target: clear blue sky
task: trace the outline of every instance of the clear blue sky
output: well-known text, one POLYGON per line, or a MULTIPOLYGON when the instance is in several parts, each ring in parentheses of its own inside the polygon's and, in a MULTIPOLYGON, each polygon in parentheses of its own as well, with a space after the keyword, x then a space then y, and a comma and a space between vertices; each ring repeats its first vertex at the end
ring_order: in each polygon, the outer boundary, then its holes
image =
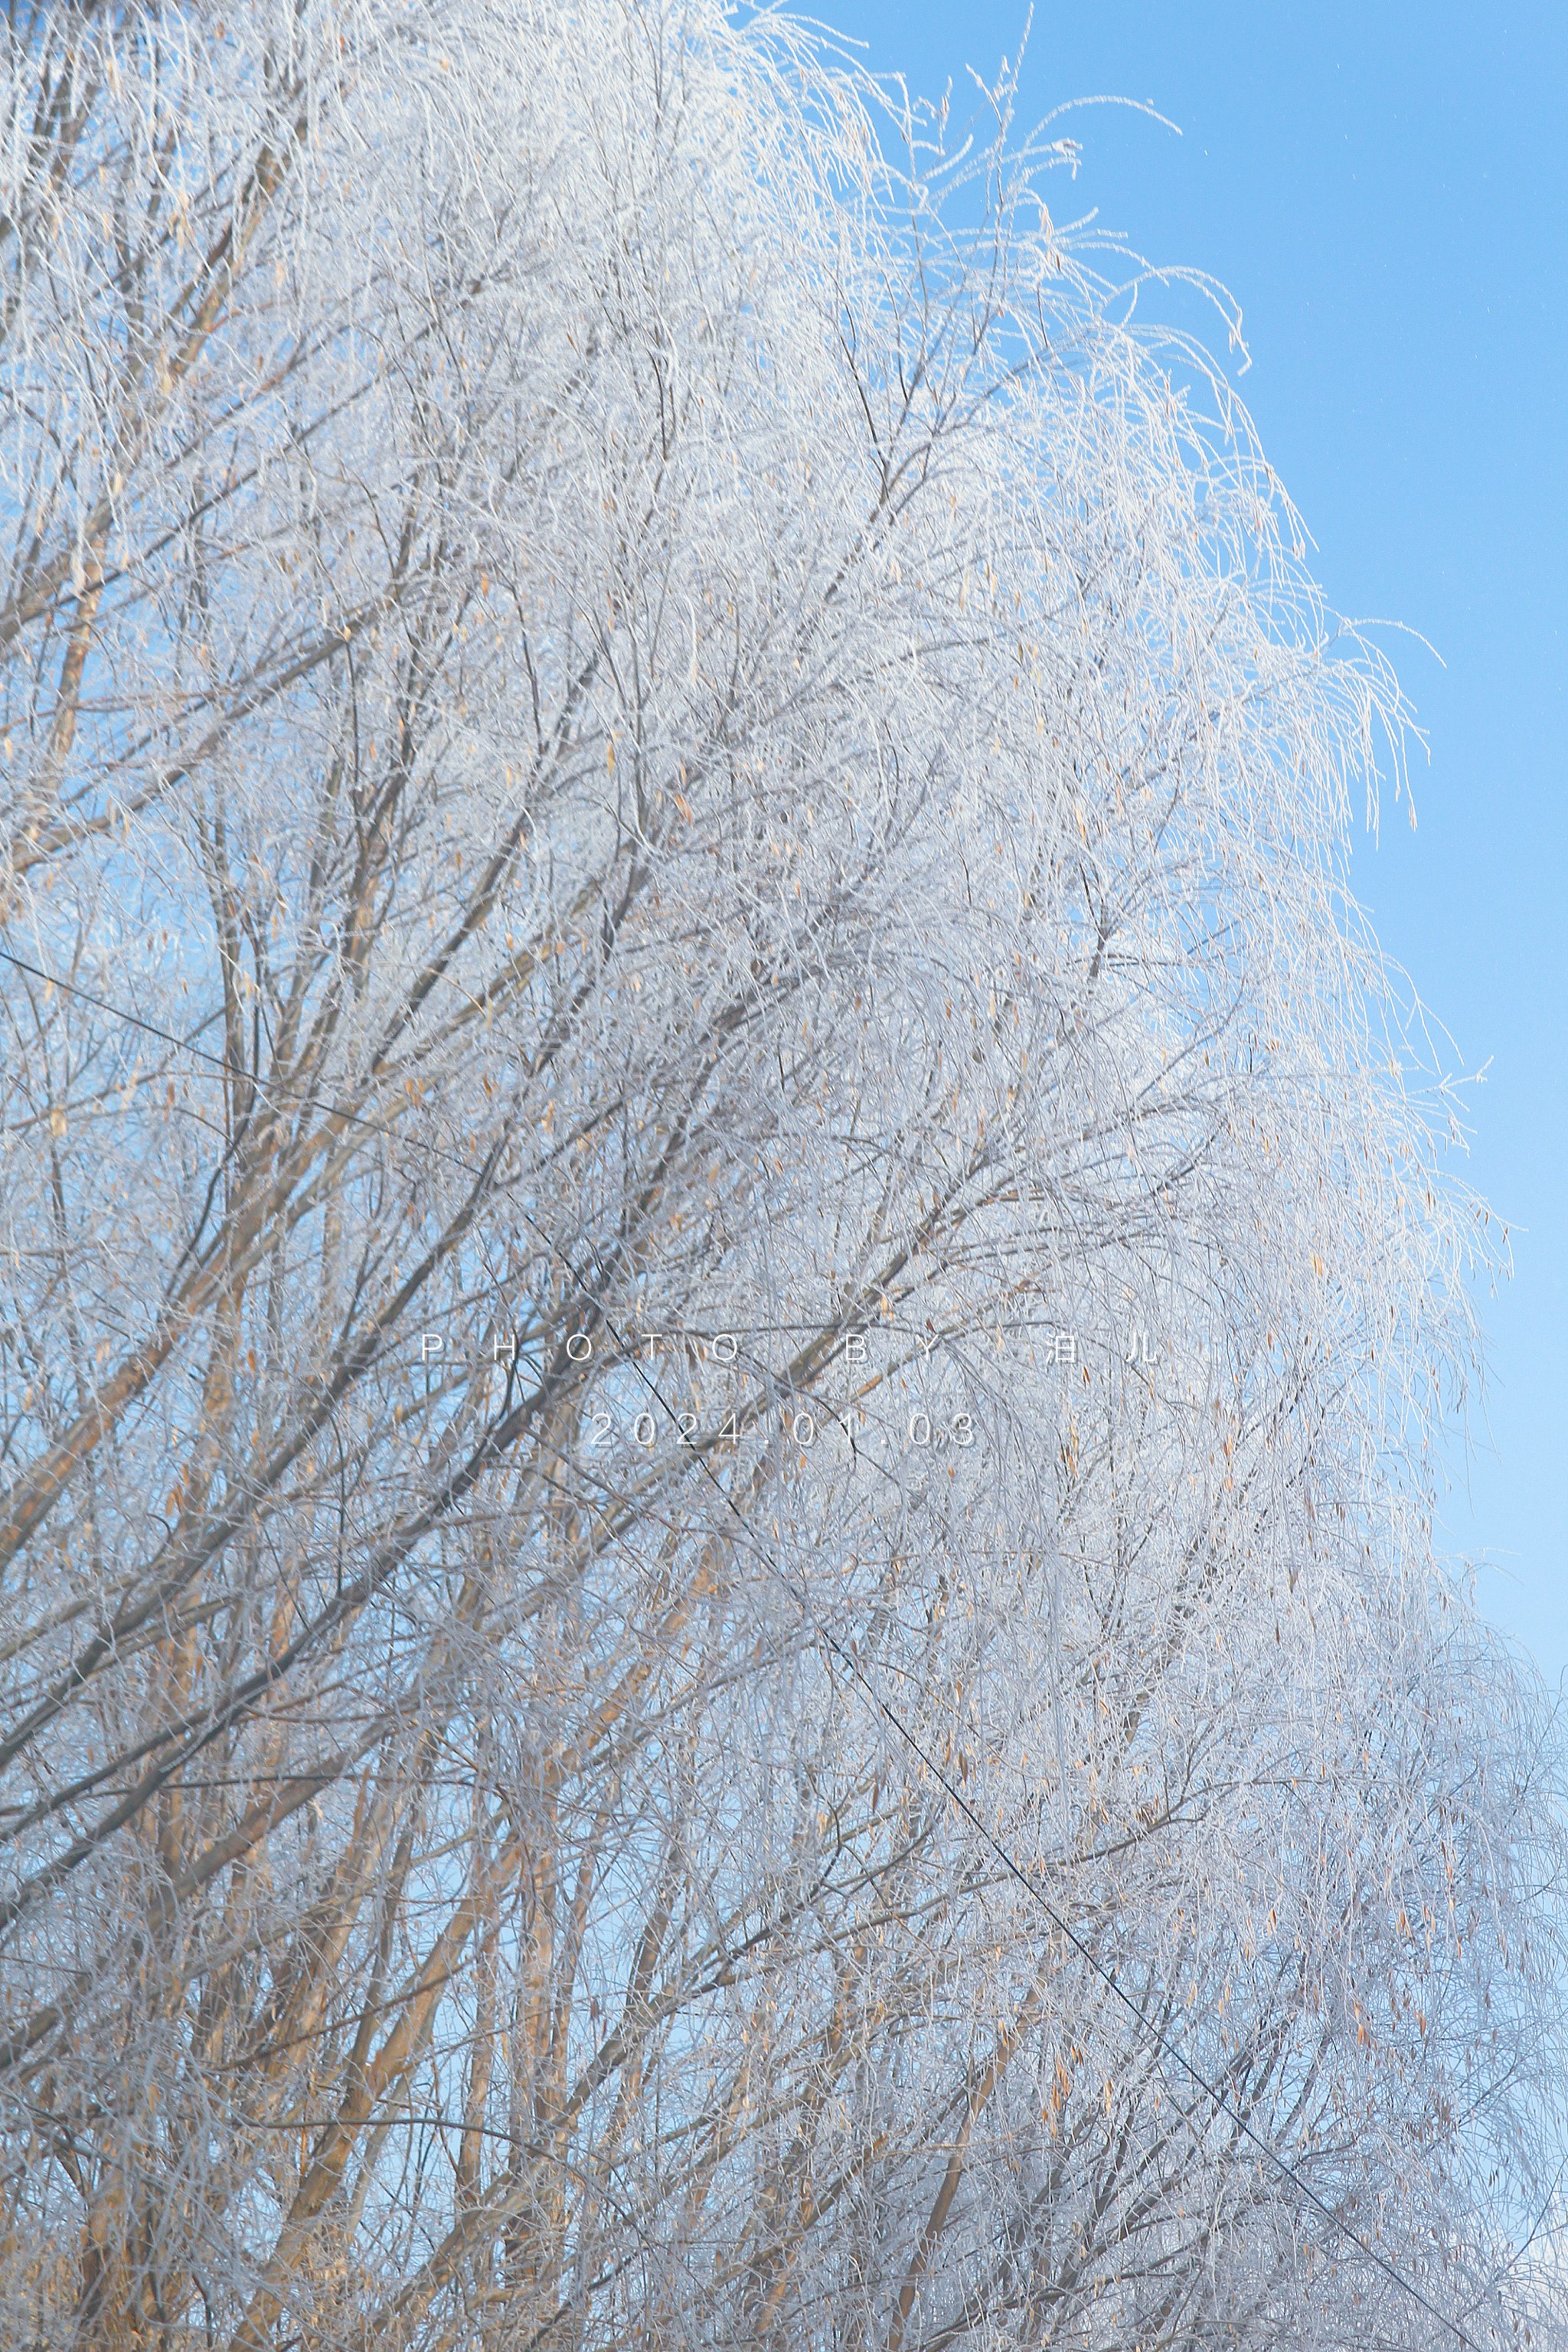
MULTIPOLYGON (((1085 148, 1075 189, 1058 180, 1058 217, 1092 209, 1152 262, 1197 266, 1222 279, 1241 305, 1253 363, 1240 384, 1270 457, 1316 540, 1318 576, 1339 612, 1401 621, 1432 641, 1445 667, 1411 639, 1384 638, 1430 736, 1431 758, 1414 764, 1418 829, 1386 808, 1379 845, 1358 844, 1354 879, 1384 941, 1451 1034, 1455 1066, 1489 1071, 1469 1099, 1476 1136, 1466 1174, 1513 1226, 1514 1281, 1483 1306, 1490 1368, 1481 1447, 1447 1503, 1443 1534, 1451 1553, 1474 1558, 1481 1605, 1531 1649, 1552 1684, 1568 1670, 1568 818, 1564 792, 1568 584, 1568 8, 1415 5, 1413 0, 1092 0, 1037 8, 1025 56, 1025 113, 1099 93, 1150 100, 1182 133, 1121 108, 1088 109, 1063 124, 1085 148)), ((867 44, 867 60, 968 109, 966 65, 993 79, 1000 58, 1016 56, 1026 9, 989 0, 816 0, 811 10, 867 44)))

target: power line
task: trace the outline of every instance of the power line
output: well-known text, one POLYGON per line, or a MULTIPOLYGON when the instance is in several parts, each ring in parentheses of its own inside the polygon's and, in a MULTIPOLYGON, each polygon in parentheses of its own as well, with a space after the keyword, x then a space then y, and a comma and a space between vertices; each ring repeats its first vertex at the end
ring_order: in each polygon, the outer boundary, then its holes
MULTIPOLYGON (((1419 2286, 1357 2231, 1248 2121, 1242 2110, 1189 2058, 1122 1985, 1115 1969, 1099 1957, 1065 1918, 870 1679, 858 1659, 816 1615, 806 1594, 773 1555, 713 1469, 705 1451, 697 1450, 696 1461, 762 1563, 795 1601, 807 1628, 841 1664, 868 1704, 892 1729, 1018 1885, 1148 2037, 1160 2056, 1175 2066, 1352 2249, 1450 2333, 1465 2352, 1482 2352, 1462 2324, 1432 2302, 1419 2286)), ((245 1082, 258 1093, 314 1108, 399 1142, 405 1139, 389 1123, 354 1110, 337 1099, 262 1077, 73 982, 63 980, 0 946, 0 961, 245 1082)), ((596 1307, 606 1330, 679 1434, 679 1416, 600 1301, 596 1307)), ((574 1283, 583 1279, 572 1261, 526 1208, 517 1212, 574 1283)), ((465 1155, 428 1140, 416 1148, 457 1166, 472 1178, 483 1173, 465 1155)), ((605 1268, 591 1239, 586 1244, 602 1278, 605 1268)))

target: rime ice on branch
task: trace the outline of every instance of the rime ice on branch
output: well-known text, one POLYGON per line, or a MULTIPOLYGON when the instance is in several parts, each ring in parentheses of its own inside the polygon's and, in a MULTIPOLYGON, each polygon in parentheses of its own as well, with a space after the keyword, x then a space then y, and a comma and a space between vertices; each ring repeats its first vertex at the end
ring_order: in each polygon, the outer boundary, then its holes
POLYGON ((1393 2270, 1481 2345, 1559 2339, 1561 2293, 1531 2241, 1563 2155, 1561 1775, 1533 1697, 1434 1559, 1431 1432, 1470 1354, 1462 1277, 1485 1233, 1439 1160, 1447 1106, 1407 1084, 1396 993, 1343 880, 1350 803, 1398 753, 1405 715, 1376 656, 1335 635, 1243 416, 1197 354, 1124 324, 1047 206, 1058 150, 1015 143, 1003 89, 989 151, 960 150, 788 22, 632 0, 265 0, 191 5, 16 6, 4 32, 0 343, 0 2335, 48 2347, 915 2347, 1431 2345, 1443 2332, 1393 2270), (1072 1931, 1053 1933, 977 1820, 1072 1931))

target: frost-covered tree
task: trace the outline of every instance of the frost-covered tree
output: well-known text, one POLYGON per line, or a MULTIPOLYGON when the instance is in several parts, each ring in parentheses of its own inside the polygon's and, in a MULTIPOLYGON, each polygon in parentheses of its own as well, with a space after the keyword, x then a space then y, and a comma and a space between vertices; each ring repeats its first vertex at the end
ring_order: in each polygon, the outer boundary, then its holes
POLYGON ((1350 805, 1405 724, 1389 675, 1330 625, 1246 424, 1193 359, 1123 325, 1045 205, 1053 150, 1010 145, 1006 91, 978 166, 778 16, 740 25, 710 0, 16 0, 0 94, 0 2328, 16 2346, 437 2350, 1540 2344, 1563 2324, 1542 2242, 1563 2143, 1560 1770, 1535 1700, 1433 1557, 1431 1433, 1468 1359, 1463 1276, 1486 1238, 1440 1163, 1442 1102, 1407 1087, 1395 991, 1345 886, 1350 805))

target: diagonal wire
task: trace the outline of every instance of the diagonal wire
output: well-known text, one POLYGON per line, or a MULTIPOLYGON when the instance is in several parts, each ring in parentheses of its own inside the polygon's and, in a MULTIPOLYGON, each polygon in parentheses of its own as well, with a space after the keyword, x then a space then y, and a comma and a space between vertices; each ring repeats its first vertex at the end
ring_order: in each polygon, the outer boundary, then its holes
MULTIPOLYGON (((877 1686, 861 1664, 814 1611, 807 1594, 776 1559, 713 1469, 705 1452, 698 1453, 699 1465, 761 1562, 795 1601, 806 1626, 841 1664, 866 1702, 920 1762, 1010 1876, 1148 2038, 1160 2056, 1179 2071, 1326 2222, 1331 2231, 1443 2326, 1465 2352, 1482 2352, 1462 2324, 1430 2300, 1419 2285, 1372 2244, 1250 2124, 1242 2109, 1191 2059, 1126 1989, 1116 1973, 1077 1932, 877 1686)), ((47 971, 0 946, 0 961, 250 1085, 258 1092, 321 1109, 401 1143, 405 1139, 387 1122, 359 1112, 332 1097, 264 1078, 114 1003, 47 971)), ((646 1390, 679 1433, 679 1415, 633 1348, 626 1357, 646 1390)), ((527 1210, 518 1211, 545 1248, 577 1283, 578 1269, 527 1210)), ((426 1141, 416 1147, 474 1175, 479 1172, 465 1154, 426 1141)), ((600 1302, 598 1311, 610 1336, 624 1352, 629 1343, 600 1302)), ((604 1264, 590 1239, 587 1245, 602 1276, 604 1264)))

